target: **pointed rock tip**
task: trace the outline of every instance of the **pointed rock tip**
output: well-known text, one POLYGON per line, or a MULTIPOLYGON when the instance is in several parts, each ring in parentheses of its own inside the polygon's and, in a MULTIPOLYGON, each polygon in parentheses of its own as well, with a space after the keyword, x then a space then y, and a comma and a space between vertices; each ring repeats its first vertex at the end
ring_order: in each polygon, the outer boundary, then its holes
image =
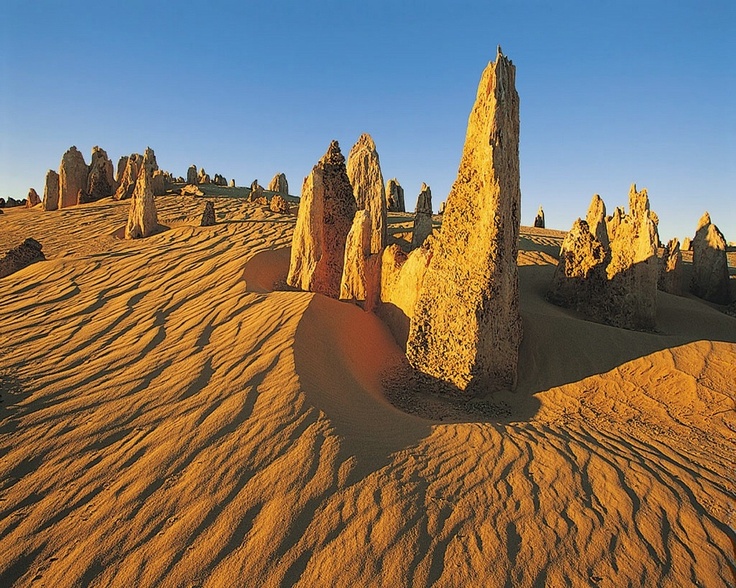
POLYGON ((705 211, 704 213, 699 220, 698 224, 697 229, 698 230, 707 225, 712 223, 711 218, 708 211, 705 211))
POLYGON ((327 151, 323 157, 320 161, 320 163, 337 165, 344 164, 345 159, 341 152, 339 144, 337 140, 332 140, 329 147, 327 151))

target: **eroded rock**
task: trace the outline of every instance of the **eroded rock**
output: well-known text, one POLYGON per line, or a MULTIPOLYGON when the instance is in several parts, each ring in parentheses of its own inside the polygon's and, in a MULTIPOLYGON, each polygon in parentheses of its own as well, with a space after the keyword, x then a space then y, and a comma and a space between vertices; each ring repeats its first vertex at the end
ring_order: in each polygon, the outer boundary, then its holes
POLYGON ((271 199, 269 207, 271 211, 276 212, 283 214, 291 214, 291 207, 288 201, 280 194, 276 192, 271 199))
POLYGON ((270 182, 268 186, 268 190, 275 192, 283 196, 288 196, 288 182, 285 174, 281 173, 277 173, 270 182))
POLYGON ((422 182, 421 190, 417 200, 412 235, 411 248, 415 249, 421 246, 429 235, 432 233, 432 199, 430 187, 422 182))
POLYGON ((406 212, 404 190, 396 178, 388 180, 386 187, 387 209, 390 212, 406 212))
POLYGON ((690 289, 692 293, 699 297, 714 303, 727 305, 730 301, 729 280, 728 266, 726 252, 726 241, 723 235, 716 225, 711 222, 710 214, 706 212, 700 219, 696 233, 692 241, 693 260, 692 264, 693 270, 690 289))
POLYGON ((96 201, 100 199, 112 196, 116 190, 116 183, 114 177, 113 165, 104 149, 96 145, 92 150, 91 161, 87 178, 87 182, 86 193, 83 197, 82 201, 91 202, 96 201))
POLYGON ((33 207, 41 203, 41 200, 38 194, 34 188, 30 188, 27 197, 26 202, 26 206, 29 208, 33 207))
POLYGON ((192 185, 198 185, 198 178, 197 169, 196 165, 191 165, 187 171, 186 183, 192 185))
POLYGON ((45 257, 42 251, 42 246, 39 242, 32 238, 27 238, 21 244, 7 252, 0 260, 0 278, 5 277, 39 261, 44 261, 45 257))
POLYGON ((44 187, 43 206, 44 210, 50 211, 51 210, 57 210, 59 201, 59 174, 53 170, 48 170, 45 179, 44 187))
POLYGON ((206 201, 205 206, 202 217, 200 226, 214 226, 216 223, 214 204, 212 201, 206 201))
POLYGON ((132 197, 128 221, 126 226, 125 235, 125 239, 134 239, 147 237, 153 234, 158 228, 158 223, 156 207, 153 193, 151 177, 146 167, 142 165, 135 187, 132 197))
POLYGON ((358 209, 366 209, 369 213, 373 233, 371 237, 371 253, 378 253, 385 247, 387 239, 387 214, 385 188, 378 155, 374 141, 369 134, 363 133, 351 150, 347 160, 347 172, 354 194, 358 209))
POLYGON ((543 209, 541 204, 538 209, 537 213, 535 217, 533 226, 536 228, 545 228, 545 218, 543 209))
POLYGON ((79 192, 86 190, 87 182, 88 168, 81 153, 73 145, 63 156, 61 162, 59 172, 59 208, 65 208, 77 205, 79 192))
POLYGON ((660 259, 658 285, 658 289, 665 292, 676 295, 681 295, 683 291, 682 284, 682 256, 678 238, 672 238, 664 248, 662 257, 660 259))

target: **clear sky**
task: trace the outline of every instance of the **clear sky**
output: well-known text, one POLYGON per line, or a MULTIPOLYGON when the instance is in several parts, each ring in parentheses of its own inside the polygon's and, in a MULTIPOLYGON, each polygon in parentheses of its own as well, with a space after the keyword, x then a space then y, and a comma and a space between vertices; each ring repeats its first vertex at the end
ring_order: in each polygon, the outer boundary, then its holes
POLYGON ((736 240, 736 2, 729 0, 628 1, 614 0, 554 2, 539 1, 285 0, 182 2, 146 1, 102 2, 3 0, 0 10, 0 196, 24 198, 31 185, 41 193, 46 169, 57 169, 64 150, 75 144, 89 161, 92 146, 101 145, 116 164, 119 156, 152 147, 162 168, 183 176, 191 163, 247 186, 256 177, 263 185, 279 170, 287 174, 292 194, 300 193, 301 182, 335 137, 346 155, 362 131, 370 133, 376 142, 385 178, 398 177, 413 208, 422 181, 431 185, 435 210, 446 196, 456 175, 468 118, 482 69, 495 56, 498 43, 517 66, 517 87, 521 100, 522 224, 531 224, 539 204, 544 206, 548 227, 567 230, 577 216, 584 216, 593 193, 602 195, 610 214, 615 206, 626 204, 630 184, 648 188, 652 208, 659 214, 661 238, 690 236, 706 208, 729 240, 736 240))

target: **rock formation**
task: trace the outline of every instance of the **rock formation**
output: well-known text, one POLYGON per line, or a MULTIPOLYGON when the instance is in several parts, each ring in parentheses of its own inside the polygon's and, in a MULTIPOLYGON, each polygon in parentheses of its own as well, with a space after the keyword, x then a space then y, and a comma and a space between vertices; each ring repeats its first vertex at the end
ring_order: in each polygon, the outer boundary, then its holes
POLYGON ((234 179, 231 179, 229 185, 229 187, 233 188, 236 187, 236 184, 234 179))
POLYGON ((42 246, 39 242, 32 238, 26 238, 23 243, 7 252, 0 260, 0 278, 5 277, 26 267, 36 262, 45 260, 45 256, 42 252, 42 246))
POLYGON ((83 201, 92 202, 107 197, 111 196, 116 192, 112 161, 108 157, 106 152, 98 146, 94 146, 92 150, 91 161, 87 178, 86 191, 83 201))
POLYGON ((700 219, 695 236, 692 241, 693 260, 692 265, 693 271, 690 289, 692 293, 701 298, 719 304, 728 304, 730 299, 728 266, 726 252, 726 240, 716 225, 711 222, 710 216, 707 211, 700 219))
POLYGON ((27 196, 26 205, 29 209, 30 208, 37 205, 41 203, 41 200, 38 194, 34 188, 30 188, 27 196))
POLYGON ((347 172, 354 194, 358 209, 366 209, 369 213, 373 233, 371 239, 371 253, 378 253, 385 247, 387 240, 387 214, 384 181, 381 171, 379 157, 373 140, 369 134, 363 133, 351 150, 347 160, 347 172))
POLYGON ((441 231, 431 243, 432 252, 411 321, 407 347, 407 356, 412 366, 419 371, 471 393, 515 386, 519 346, 522 332, 519 304, 518 272, 516 264, 518 248, 520 200, 519 153, 519 98, 515 88, 515 67, 509 59, 502 55, 499 47, 496 61, 489 64, 482 74, 475 103, 470 115, 464 148, 458 174, 448 197, 441 231))
POLYGON ((277 193, 271 198, 270 207, 271 211, 280 213, 285 214, 290 214, 291 208, 289 203, 281 194, 277 193))
POLYGON ((682 295, 682 256, 678 238, 672 238, 664 248, 663 254, 660 260, 658 284, 658 289, 671 294, 682 295))
POLYGON ((147 237, 154 233, 158 227, 158 222, 155 202, 151 184, 151 177, 146 166, 141 166, 139 174, 132 197, 128 221, 126 226, 125 235, 125 239, 134 239, 147 237))
POLYGON ((48 170, 45 178, 43 202, 43 209, 49 211, 58 209, 59 197, 59 176, 57 172, 53 170, 48 170))
POLYGON ((199 188, 197 184, 187 184, 179 190, 179 194, 185 196, 191 196, 195 197, 202 196, 205 194, 199 188))
POLYGON ((116 201, 131 198, 135 189, 138 177, 140 176, 140 171, 143 167, 143 157, 139 154, 134 153, 127 158, 126 167, 117 189, 113 197, 116 201))
POLYGON ((161 170, 155 170, 151 178, 151 185, 152 191, 154 196, 160 196, 165 194, 167 189, 167 182, 166 173, 161 170))
POLYGON ((541 204, 538 209, 537 213, 535 217, 533 226, 536 228, 545 228, 545 218, 543 209, 541 204))
POLYGON ((80 151, 73 145, 63 156, 61 162, 59 172, 59 208, 64 208, 77 205, 79 190, 86 191, 88 168, 80 151))
POLYGON ((441 201, 438 209, 438 213, 439 215, 443 215, 445 210, 446 205, 445 201, 441 201))
POLYGON ((127 164, 128 160, 128 156, 123 154, 119 159, 116 169, 115 182, 115 186, 116 190, 122 180, 127 164))
POLYGON ((386 186, 387 210, 390 212, 406 212, 405 203, 404 190, 396 178, 389 180, 386 186))
POLYGON ((263 187, 259 184, 256 178, 251 184, 250 188, 250 192, 248 200, 252 202, 256 202, 260 199, 264 197, 264 191, 263 187))
MULTIPOLYGON (((604 201, 598 194, 594 194, 591 200, 586 216, 586 220, 589 230, 598 241, 606 248, 609 246, 609 238, 608 229, 606 221, 606 209, 604 201)), ((620 210, 617 208, 618 218, 618 224, 620 224, 620 210)))
POLYGON ((681 251, 690 251, 692 248, 692 239, 689 237, 685 237, 683 240, 682 246, 681 247, 681 251))
POLYGON ((616 232, 621 223, 624 216, 625 216, 625 212, 623 208, 617 207, 614 211, 613 215, 606 217, 607 236, 609 241, 615 239, 616 232))
POLYGON ((288 196, 288 182, 285 174, 281 173, 277 173, 270 182, 268 186, 268 190, 278 193, 283 196, 288 196))
POLYGON ((338 299, 342 274, 346 239, 351 227, 356 208, 352 187, 348 178, 344 159, 337 141, 332 141, 327 151, 303 183, 298 215, 292 243, 290 264, 287 282, 291 286, 308 291, 318 292, 338 299))
POLYGON ((214 204, 212 201, 206 201, 204 210, 201 221, 201 226, 214 226, 216 223, 214 204))
POLYGON ((188 168, 187 173, 186 182, 187 184, 196 185, 198 184, 198 177, 196 165, 192 165, 188 168))
POLYGON ((420 247, 432 232, 432 211, 431 188, 422 182, 421 190, 417 200, 414 222, 412 233, 412 240, 411 244, 412 250, 420 247))
POLYGON ((381 261, 381 255, 371 255, 371 238, 373 233, 369 211, 364 209, 356 212, 351 229, 347 237, 345 248, 344 264, 340 288, 340 299, 358 303, 367 310, 372 310, 376 306, 380 293, 380 279, 379 272, 381 261))
POLYGON ((160 169, 159 168, 154 151, 150 147, 146 147, 143 157, 143 166, 147 169, 149 177, 152 177, 154 172, 160 169))

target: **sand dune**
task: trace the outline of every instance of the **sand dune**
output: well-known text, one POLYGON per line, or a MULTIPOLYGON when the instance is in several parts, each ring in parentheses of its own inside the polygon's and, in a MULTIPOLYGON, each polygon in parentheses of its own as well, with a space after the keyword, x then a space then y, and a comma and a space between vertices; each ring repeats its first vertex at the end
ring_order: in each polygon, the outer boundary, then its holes
POLYGON ((728 586, 734 584, 734 522, 736 320, 695 299, 659 294, 658 333, 637 333, 593 323, 543 300, 562 232, 522 229, 520 274, 524 330, 517 391, 478 401, 499 409, 492 418, 411 393, 402 399, 417 409, 411 415, 391 404, 381 390, 384 377, 403 362, 387 328, 371 313, 315 294, 276 290, 285 273, 294 219, 235 199, 217 198, 218 226, 198 228, 203 202, 169 195, 156 199, 164 232, 136 242, 114 237, 127 218, 128 204, 104 201, 56 212, 14 209, 0 217, 0 249, 6 250, 30 235, 42 242, 47 259, 0 281, 0 586, 728 586))

